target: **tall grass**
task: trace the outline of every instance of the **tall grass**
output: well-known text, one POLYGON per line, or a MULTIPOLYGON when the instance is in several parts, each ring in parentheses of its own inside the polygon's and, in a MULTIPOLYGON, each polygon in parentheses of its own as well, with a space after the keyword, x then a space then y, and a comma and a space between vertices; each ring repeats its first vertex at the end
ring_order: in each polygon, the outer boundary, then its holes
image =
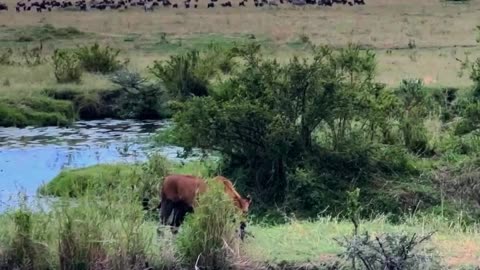
POLYGON ((238 224, 233 221, 239 221, 239 217, 229 197, 225 194, 221 185, 214 181, 210 181, 208 191, 201 195, 198 202, 199 206, 195 208, 195 213, 192 215, 188 215, 177 240, 178 246, 178 250, 183 261, 190 267, 195 266, 204 269, 228 269, 238 255, 238 238, 235 232, 238 224))

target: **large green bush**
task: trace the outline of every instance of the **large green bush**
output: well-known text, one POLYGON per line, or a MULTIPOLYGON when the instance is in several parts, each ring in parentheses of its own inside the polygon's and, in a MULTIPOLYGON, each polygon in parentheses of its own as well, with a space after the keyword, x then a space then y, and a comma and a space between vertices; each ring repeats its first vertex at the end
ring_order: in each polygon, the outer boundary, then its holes
MULTIPOLYGON (((240 187, 253 189, 258 198, 269 198, 264 205, 288 205, 287 195, 295 196, 295 190, 305 190, 304 196, 311 199, 309 205, 303 204, 302 211, 317 209, 312 207, 322 202, 335 203, 336 199, 326 200, 325 191, 336 191, 347 188, 352 179, 358 179, 357 184, 364 184, 372 173, 378 170, 377 161, 372 160, 376 145, 387 140, 394 121, 390 121, 398 116, 398 99, 394 93, 375 81, 375 57, 372 52, 361 50, 354 46, 339 50, 324 47, 315 49, 313 60, 293 58, 285 65, 262 56, 256 45, 236 50, 242 64, 232 71, 228 79, 215 84, 216 93, 205 97, 195 97, 183 102, 177 102, 174 107, 176 111, 174 132, 176 141, 188 150, 196 147, 220 152, 224 157, 224 173, 236 176, 240 187), (307 176, 311 179, 306 182, 299 181, 307 176), (296 177, 304 169, 303 177, 296 177)), ((388 165, 391 156, 380 161, 388 165)))

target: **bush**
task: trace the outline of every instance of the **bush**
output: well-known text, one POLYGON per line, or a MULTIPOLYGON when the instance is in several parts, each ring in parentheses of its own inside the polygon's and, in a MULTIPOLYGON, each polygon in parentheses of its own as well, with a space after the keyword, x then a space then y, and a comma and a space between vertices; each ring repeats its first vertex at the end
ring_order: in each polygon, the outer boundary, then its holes
POLYGON ((432 250, 423 250, 418 248, 420 244, 430 239, 432 234, 429 234, 423 237, 418 237, 416 234, 410 235, 404 233, 398 234, 389 233, 382 236, 371 237, 368 232, 362 235, 355 235, 350 239, 346 238, 337 242, 346 250, 340 255, 345 259, 352 262, 353 269, 364 269, 371 270, 375 269, 394 270, 406 270, 427 269, 435 270, 442 269, 439 260, 432 250))
POLYGON ((111 77, 112 82, 120 86, 121 88, 121 93, 117 99, 115 106, 115 110, 117 115, 123 118, 148 119, 154 119, 163 118, 169 116, 169 113, 166 105, 167 99, 164 91, 160 84, 151 83, 147 83, 147 80, 141 77, 139 73, 122 70, 117 72, 111 77))
POLYGON ((423 88, 423 82, 419 79, 413 79, 409 80, 402 80, 402 82, 396 93, 400 99, 403 108, 400 127, 402 132, 405 145, 410 151, 416 154, 431 155, 432 151, 429 147, 425 127, 423 122, 427 114, 427 102, 426 93, 423 88))
POLYGON ((219 46, 214 45, 210 45, 206 50, 202 51, 192 50, 180 55, 171 56, 169 60, 163 61, 155 61, 154 66, 149 69, 165 86, 170 97, 179 100, 185 100, 191 97, 207 96, 209 93, 209 87, 212 80, 217 76, 224 74, 228 74, 233 71, 234 63, 233 58, 236 54, 219 46))
POLYGON ((471 132, 480 130, 480 101, 478 102, 473 102, 469 104, 463 113, 464 118, 459 122, 456 128, 455 133, 458 135, 462 135, 467 134, 471 132))
POLYGON ((7 48, 7 49, 0 51, 0 65, 4 65, 9 66, 7 65, 12 65, 15 63, 12 59, 13 50, 11 48, 7 48))
POLYGON ((96 42, 93 46, 85 46, 81 47, 76 51, 76 55, 78 58, 82 67, 87 71, 90 72, 106 74, 116 71, 122 68, 123 64, 118 60, 118 55, 120 54, 120 50, 112 48, 108 46, 102 47, 96 42))
POLYGON ((80 82, 82 75, 82 70, 81 65, 79 60, 73 51, 69 50, 60 50, 56 49, 52 58, 54 67, 54 72, 57 82, 62 83, 76 83, 80 82))
POLYGON ((169 60, 162 62, 155 62, 153 67, 150 69, 153 74, 162 81, 171 97, 177 99, 182 100, 194 96, 204 96, 208 95, 208 79, 198 74, 199 66, 201 61, 199 51, 191 51, 183 55, 171 56, 169 60))
POLYGON ((237 211, 231 202, 231 199, 223 192, 223 187, 214 181, 210 181, 208 191, 199 196, 199 205, 195 209, 195 213, 187 216, 177 239, 177 247, 183 262, 187 264, 190 268, 195 265, 204 269, 227 269, 231 265, 234 258, 238 243, 238 238, 235 232, 238 224, 233 221, 238 220, 237 211))

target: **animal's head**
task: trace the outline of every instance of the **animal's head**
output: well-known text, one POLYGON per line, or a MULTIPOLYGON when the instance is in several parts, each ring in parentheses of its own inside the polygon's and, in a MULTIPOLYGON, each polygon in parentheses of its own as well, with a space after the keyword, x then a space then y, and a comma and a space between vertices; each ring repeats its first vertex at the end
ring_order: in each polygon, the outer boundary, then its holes
POLYGON ((243 214, 247 214, 249 210, 249 208, 252 202, 251 196, 249 195, 248 194, 246 198, 239 198, 239 205, 238 205, 241 210, 242 210, 243 214))

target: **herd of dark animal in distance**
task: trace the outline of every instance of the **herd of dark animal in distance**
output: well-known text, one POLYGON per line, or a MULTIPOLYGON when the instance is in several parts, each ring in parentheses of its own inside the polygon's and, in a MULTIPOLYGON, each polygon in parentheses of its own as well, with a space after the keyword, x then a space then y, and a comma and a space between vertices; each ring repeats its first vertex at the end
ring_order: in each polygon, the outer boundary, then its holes
MULTIPOLYGON (((15 10, 18 12, 29 12, 27 11, 39 12, 57 10, 79 10, 83 11, 94 10, 112 10, 127 9, 133 7, 140 7, 147 11, 153 11, 155 7, 186 8, 199 8, 199 0, 181 0, 181 3, 172 3, 171 0, 89 0, 91 1, 83 0, 20 0, 16 5, 15 10)), ((277 6, 285 4, 289 4, 297 6, 314 5, 322 6, 345 5, 351 6, 358 5, 365 5, 365 0, 240 0, 237 5, 240 7, 246 7, 249 1, 251 1, 255 7, 273 6, 277 6)), ((207 4, 207 8, 213 8, 217 6, 224 7, 232 7, 235 5, 229 0, 223 0, 224 2, 220 3, 216 0, 210 0, 207 4)), ((9 9, 7 4, 0 2, 0 11, 8 11, 9 9)))

